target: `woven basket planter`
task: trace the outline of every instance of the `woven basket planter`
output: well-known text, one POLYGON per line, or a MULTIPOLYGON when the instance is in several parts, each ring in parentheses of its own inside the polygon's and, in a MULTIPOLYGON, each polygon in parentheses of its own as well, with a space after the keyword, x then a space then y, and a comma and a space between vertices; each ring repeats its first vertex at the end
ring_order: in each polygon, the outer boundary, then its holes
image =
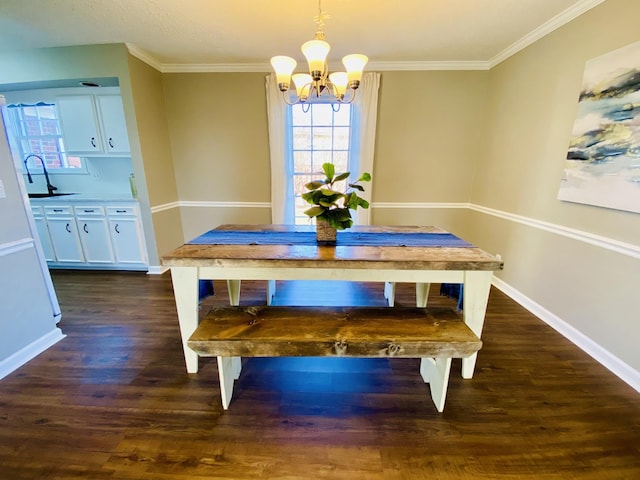
POLYGON ((337 232, 335 228, 327 221, 322 219, 316 219, 316 240, 318 244, 325 245, 335 245, 336 241, 337 232))

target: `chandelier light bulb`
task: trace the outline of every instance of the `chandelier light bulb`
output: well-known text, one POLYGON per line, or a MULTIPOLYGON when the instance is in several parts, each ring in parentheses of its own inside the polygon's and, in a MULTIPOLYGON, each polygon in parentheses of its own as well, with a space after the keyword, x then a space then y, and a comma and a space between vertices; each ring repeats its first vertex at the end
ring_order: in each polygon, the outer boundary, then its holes
POLYGON ((292 76, 292 80, 296 88, 297 94, 301 101, 305 101, 308 97, 310 89, 312 85, 313 80, 310 74, 299 73, 292 76))
POLYGON ((278 86, 281 91, 285 92, 289 89, 292 73, 298 63, 292 57, 282 56, 275 56, 271 58, 271 64, 276 73, 278 86))
POLYGON ((309 71, 314 80, 317 81, 321 79, 325 69, 326 59, 330 50, 330 46, 326 41, 320 40, 313 40, 306 42, 302 45, 301 50, 307 60, 309 67, 309 71))
POLYGON ((333 85, 335 94, 338 99, 343 99, 346 92, 347 87, 348 83, 348 76, 346 72, 335 72, 329 75, 330 80, 333 85))
POLYGON ((342 62, 345 67, 347 71, 348 76, 349 86, 354 89, 358 87, 362 77, 363 71, 365 66, 368 61, 368 57, 364 55, 360 54, 351 54, 343 57, 342 62))

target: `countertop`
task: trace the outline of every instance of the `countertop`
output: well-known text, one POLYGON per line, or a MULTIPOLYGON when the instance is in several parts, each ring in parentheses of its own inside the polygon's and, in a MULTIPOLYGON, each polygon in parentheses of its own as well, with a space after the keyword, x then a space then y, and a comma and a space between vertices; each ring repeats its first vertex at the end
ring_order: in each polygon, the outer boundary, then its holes
POLYGON ((60 196, 40 198, 30 198, 29 201, 33 204, 59 204, 85 202, 138 202, 138 198, 134 198, 129 194, 99 194, 80 193, 74 194, 60 196))

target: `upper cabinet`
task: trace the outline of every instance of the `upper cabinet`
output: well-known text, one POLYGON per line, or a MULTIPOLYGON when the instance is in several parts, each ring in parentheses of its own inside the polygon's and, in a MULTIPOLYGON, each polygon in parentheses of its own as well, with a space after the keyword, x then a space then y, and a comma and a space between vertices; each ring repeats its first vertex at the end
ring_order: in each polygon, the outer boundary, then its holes
POLYGON ((67 152, 82 155, 128 155, 130 151, 122 101, 120 95, 70 95, 57 97, 57 103, 67 152))

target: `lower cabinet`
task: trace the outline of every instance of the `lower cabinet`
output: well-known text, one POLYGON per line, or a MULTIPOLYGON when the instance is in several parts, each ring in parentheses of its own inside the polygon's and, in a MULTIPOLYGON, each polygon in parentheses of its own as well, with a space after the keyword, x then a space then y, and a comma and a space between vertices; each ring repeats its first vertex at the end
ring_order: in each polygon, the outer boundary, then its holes
POLYGON ((55 261, 58 262, 78 264, 84 263, 84 257, 76 223, 72 207, 68 206, 45 207, 45 215, 55 255, 55 261))
POLYGON ((74 207, 76 215, 76 221, 86 262, 92 264, 111 264, 115 263, 113 251, 103 207, 83 207, 74 207))
POLYGON ((107 212, 109 225, 110 235, 117 264, 146 264, 146 260, 142 231, 135 210, 130 207, 107 207, 107 212))
POLYGON ((48 265, 53 268, 80 268, 134 270, 146 270, 148 266, 145 244, 137 204, 127 204, 91 203, 75 204, 70 203, 61 205, 32 206, 35 221, 48 265))

